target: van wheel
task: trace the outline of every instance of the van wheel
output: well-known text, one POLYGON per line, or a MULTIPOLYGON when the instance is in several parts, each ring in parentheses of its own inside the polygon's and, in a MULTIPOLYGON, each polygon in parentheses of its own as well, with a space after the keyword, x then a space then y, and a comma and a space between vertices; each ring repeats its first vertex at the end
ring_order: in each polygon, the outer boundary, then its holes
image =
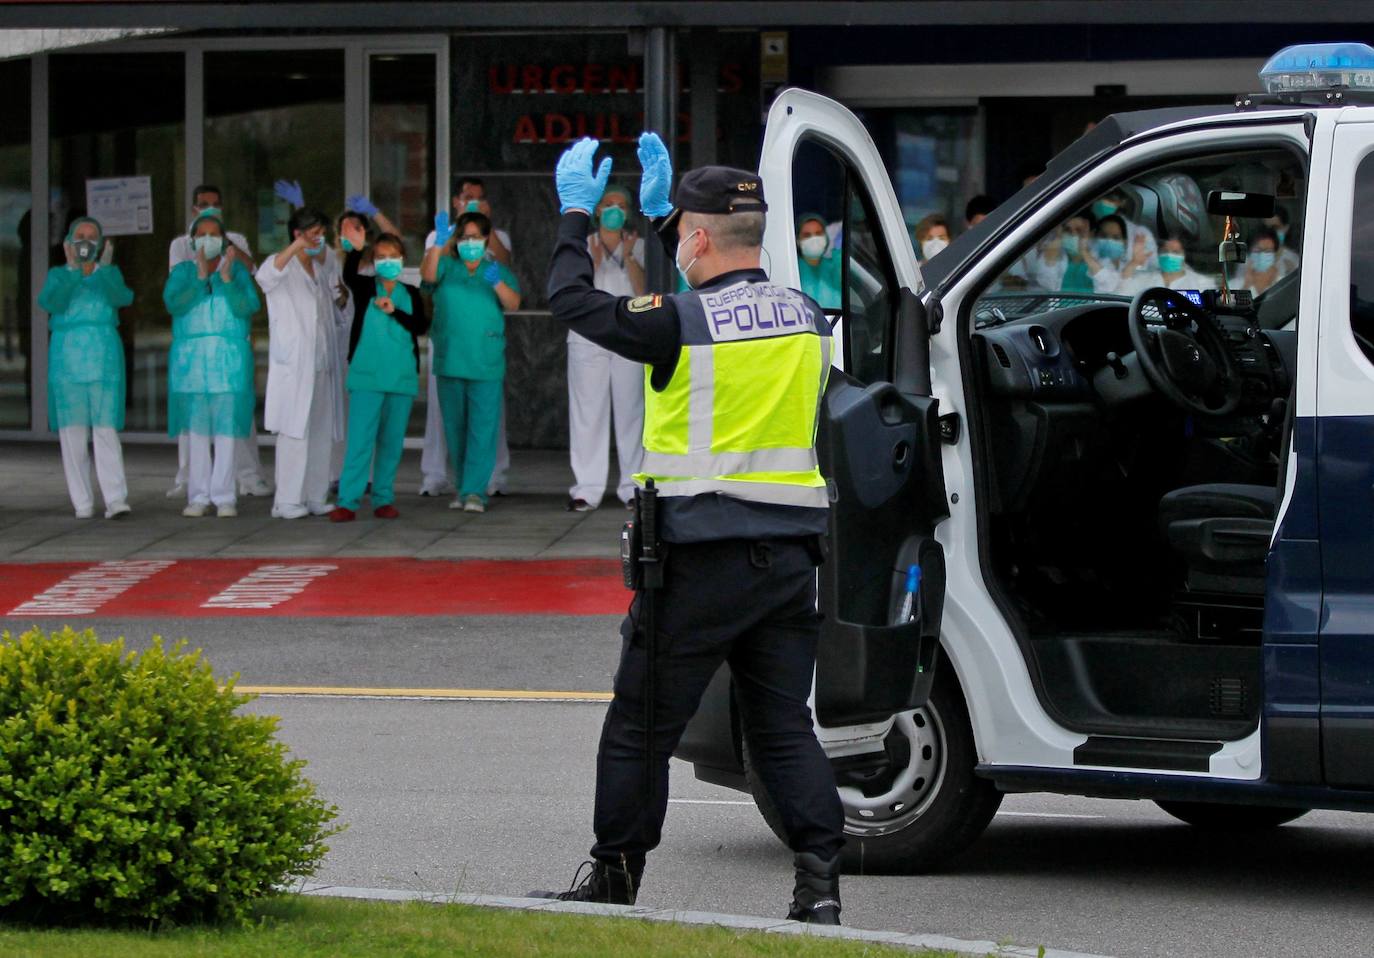
MULTIPOLYGON (((837 772, 837 784, 845 815, 846 844, 842 854, 842 869, 848 873, 914 873, 932 870, 971 844, 989 824, 1003 796, 991 783, 975 776, 976 750, 966 708, 952 669, 946 666, 938 674, 926 707, 897 715, 885 742, 886 762, 879 768, 837 772)), ((786 835, 775 806, 752 768, 746 743, 743 758, 749 789, 767 824, 786 843, 786 835)))
POLYGON ((1303 808, 1277 807, 1161 800, 1155 803, 1168 814, 1192 826, 1216 832, 1244 832, 1273 828, 1297 819, 1310 810, 1303 808))

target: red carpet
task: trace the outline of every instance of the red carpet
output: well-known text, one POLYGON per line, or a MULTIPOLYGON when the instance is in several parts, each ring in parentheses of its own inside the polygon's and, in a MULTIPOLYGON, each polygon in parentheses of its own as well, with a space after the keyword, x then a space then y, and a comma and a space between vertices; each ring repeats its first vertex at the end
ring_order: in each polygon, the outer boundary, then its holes
POLYGON ((126 560, 100 563, 0 564, 0 619, 100 616, 333 616, 596 615, 624 613, 631 597, 621 584, 616 561, 589 559, 538 561, 429 561, 406 558, 337 558, 333 559, 208 559, 165 561, 126 560))

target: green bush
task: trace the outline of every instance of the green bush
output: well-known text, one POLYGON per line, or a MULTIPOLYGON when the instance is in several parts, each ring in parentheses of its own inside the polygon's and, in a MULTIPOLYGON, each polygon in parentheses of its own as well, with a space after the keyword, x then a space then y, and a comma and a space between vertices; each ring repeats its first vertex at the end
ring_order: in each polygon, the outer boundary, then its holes
POLYGON ((0 917, 41 923, 187 921, 243 919, 251 902, 291 877, 313 874, 323 857, 337 809, 324 804, 275 736, 276 718, 235 713, 250 697, 218 686, 207 663, 180 643, 165 651, 160 638, 143 653, 124 653, 123 640, 102 644, 93 633, 67 629, 49 635, 36 628, 18 637, 0 632, 0 917))

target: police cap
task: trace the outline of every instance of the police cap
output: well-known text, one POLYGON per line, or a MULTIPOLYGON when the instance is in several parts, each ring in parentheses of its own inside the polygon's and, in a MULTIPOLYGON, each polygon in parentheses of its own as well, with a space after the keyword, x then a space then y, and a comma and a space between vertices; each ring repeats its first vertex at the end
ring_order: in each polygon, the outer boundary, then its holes
POLYGON ((662 228, 672 228, 683 211, 708 214, 728 214, 736 212, 766 212, 768 207, 764 199, 763 184, 759 175, 745 170, 722 166, 704 166, 692 170, 683 175, 677 186, 675 206, 662 228))

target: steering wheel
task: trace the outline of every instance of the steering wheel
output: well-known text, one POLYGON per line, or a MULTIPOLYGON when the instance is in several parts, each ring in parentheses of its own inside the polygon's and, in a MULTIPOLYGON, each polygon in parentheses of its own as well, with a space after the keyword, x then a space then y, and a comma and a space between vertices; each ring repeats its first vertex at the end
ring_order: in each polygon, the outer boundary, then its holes
POLYGON ((1146 377, 1157 390, 1185 411, 1211 417, 1223 416, 1234 412, 1240 403, 1242 383, 1222 333, 1207 314, 1178 291, 1153 286, 1138 293, 1130 305, 1128 328, 1139 364, 1146 377))

